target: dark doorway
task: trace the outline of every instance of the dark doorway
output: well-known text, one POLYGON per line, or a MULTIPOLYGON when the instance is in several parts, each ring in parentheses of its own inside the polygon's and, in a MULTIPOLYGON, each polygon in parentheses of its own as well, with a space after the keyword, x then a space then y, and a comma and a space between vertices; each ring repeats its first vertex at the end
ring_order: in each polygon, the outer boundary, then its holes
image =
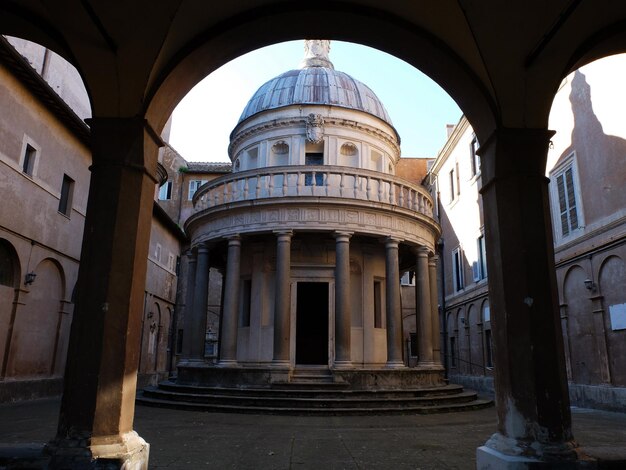
POLYGON ((297 282, 296 344, 296 363, 307 365, 328 365, 328 314, 329 284, 325 282, 297 282))

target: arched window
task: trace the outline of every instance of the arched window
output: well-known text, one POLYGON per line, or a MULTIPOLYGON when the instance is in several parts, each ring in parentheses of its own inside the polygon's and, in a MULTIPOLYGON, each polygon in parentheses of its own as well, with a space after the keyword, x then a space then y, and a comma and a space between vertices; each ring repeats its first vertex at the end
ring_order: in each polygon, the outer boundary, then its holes
POLYGON ((0 240, 0 285, 5 285, 13 288, 15 280, 15 265, 14 256, 8 245, 0 240))

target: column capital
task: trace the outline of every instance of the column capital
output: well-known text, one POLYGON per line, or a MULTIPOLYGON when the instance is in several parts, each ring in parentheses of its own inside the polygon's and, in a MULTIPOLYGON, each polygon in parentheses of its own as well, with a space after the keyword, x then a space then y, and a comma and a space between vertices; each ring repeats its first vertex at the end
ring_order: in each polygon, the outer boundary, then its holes
POLYGON ((241 244, 241 237, 239 234, 236 234, 226 237, 226 239, 228 242, 228 246, 240 246, 241 244))
POLYGON ((420 246, 412 247, 412 252, 419 257, 428 257, 430 256, 432 252, 428 247, 422 245, 420 246))
POLYGON ((404 240, 402 239, 391 236, 387 236, 380 242, 384 243, 386 248, 398 248, 400 243, 404 240))
POLYGON ((198 253, 203 252, 201 253, 206 253, 211 250, 210 249, 209 245, 205 243, 199 243, 196 247, 198 253))
POLYGON ((436 267, 437 263, 438 263, 440 258, 439 255, 435 254, 431 254, 431 255, 429 258, 429 266, 431 266, 436 267))
POLYGON ((276 235, 278 243, 279 242, 290 241, 293 236, 293 230, 275 230, 272 232, 276 235))
POLYGON ((196 260, 196 255, 191 247, 187 251, 186 249, 185 256, 188 258, 189 262, 195 262, 196 260))
POLYGON ((336 242, 346 242, 351 238, 354 233, 355 232, 345 231, 336 231, 333 233, 333 237, 338 241, 336 242))

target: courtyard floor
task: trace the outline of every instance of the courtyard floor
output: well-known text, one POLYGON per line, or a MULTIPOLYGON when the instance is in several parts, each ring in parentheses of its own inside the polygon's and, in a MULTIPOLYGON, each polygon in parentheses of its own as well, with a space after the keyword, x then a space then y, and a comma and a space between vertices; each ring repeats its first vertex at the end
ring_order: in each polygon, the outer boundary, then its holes
MULTIPOLYGON (((473 469, 475 464, 475 450, 495 431, 496 419, 494 408, 475 411, 433 415, 397 416, 303 417, 211 413, 175 410, 137 406, 134 429, 150 444, 150 469, 157 469, 376 469, 473 469)), ((11 444, 44 443, 54 436, 60 401, 55 399, 0 405, 0 442, 6 451, 11 444)), ((595 455, 608 456, 620 451, 626 442, 626 414, 578 409, 573 409, 574 434, 581 444, 595 455)))

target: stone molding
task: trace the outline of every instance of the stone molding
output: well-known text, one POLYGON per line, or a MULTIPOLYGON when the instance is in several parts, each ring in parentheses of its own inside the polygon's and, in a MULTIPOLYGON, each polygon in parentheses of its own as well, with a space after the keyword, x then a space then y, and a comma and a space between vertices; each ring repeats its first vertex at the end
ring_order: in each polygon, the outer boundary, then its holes
POLYGON ((352 205, 348 207, 341 200, 334 204, 330 202, 320 203, 318 198, 310 198, 296 197, 293 205, 281 198, 280 204, 275 201, 247 201, 214 207, 200 212, 191 217, 186 225, 186 229, 195 244, 211 240, 224 239, 236 234, 271 233, 278 230, 292 230, 321 231, 330 233, 350 231, 360 235, 385 238, 391 235, 409 244, 422 245, 434 251, 434 244, 440 230, 434 221, 414 213, 396 208, 392 210, 363 202, 362 206, 352 205))

